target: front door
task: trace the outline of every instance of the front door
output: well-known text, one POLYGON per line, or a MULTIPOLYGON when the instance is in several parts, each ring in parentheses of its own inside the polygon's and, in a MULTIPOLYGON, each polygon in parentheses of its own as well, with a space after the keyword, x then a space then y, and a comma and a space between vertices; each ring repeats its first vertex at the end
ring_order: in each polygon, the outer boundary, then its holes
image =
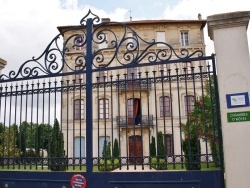
POLYGON ((142 149, 142 141, 141 136, 136 135, 134 136, 130 136, 129 139, 129 163, 132 164, 142 164, 142 158, 143 154, 142 149))

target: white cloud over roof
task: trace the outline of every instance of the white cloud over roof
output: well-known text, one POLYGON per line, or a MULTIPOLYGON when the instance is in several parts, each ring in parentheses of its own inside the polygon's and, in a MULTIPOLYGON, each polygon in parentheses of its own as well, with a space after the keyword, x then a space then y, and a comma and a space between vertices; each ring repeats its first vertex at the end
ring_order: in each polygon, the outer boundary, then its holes
MULTIPOLYGON (((155 0, 152 4, 152 1, 146 0, 144 2, 137 0, 126 0, 126 4, 122 1, 105 0, 101 2, 98 0, 45 0, 41 1, 35 0, 0 0, 0 57, 8 61, 8 65, 6 67, 6 72, 16 68, 26 60, 30 59, 34 56, 39 56, 50 42, 58 33, 57 26, 71 25, 75 25, 79 24, 81 19, 88 11, 90 9, 101 18, 111 18, 111 20, 120 21, 129 21, 130 11, 131 9, 133 20, 142 19, 197 19, 198 12, 202 14, 203 19, 210 15, 220 13, 245 10, 250 9, 250 1, 242 0, 235 1, 231 0, 176 0, 171 2, 160 0, 155 0)), ((208 54, 213 53, 213 44, 208 37, 207 32, 205 32, 206 41, 208 48, 208 54)), ((250 38, 250 29, 248 29, 248 34, 250 38)))

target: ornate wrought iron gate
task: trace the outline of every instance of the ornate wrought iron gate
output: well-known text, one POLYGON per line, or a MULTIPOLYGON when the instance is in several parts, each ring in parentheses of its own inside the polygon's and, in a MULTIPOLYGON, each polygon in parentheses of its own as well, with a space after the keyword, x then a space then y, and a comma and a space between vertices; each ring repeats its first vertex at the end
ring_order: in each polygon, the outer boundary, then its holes
POLYGON ((99 187, 124 188, 172 187, 197 188, 224 188, 222 146, 218 94, 216 78, 216 70, 214 56, 205 56, 202 50, 190 52, 186 49, 176 50, 167 43, 143 40, 134 30, 124 23, 108 22, 93 24, 100 19, 90 11, 81 21, 81 26, 67 28, 63 27, 59 28, 62 33, 54 38, 40 57, 31 59, 22 64, 17 72, 12 71, 8 74, 1 74, 0 113, 0 187, 71 187, 70 183, 80 188, 84 182, 71 182, 72 177, 76 174, 80 174, 86 178, 88 188, 99 187), (119 36, 108 27, 116 25, 125 32, 119 36), (60 35, 65 39, 61 49, 59 42, 60 35), (96 45, 105 45, 97 49, 96 45), (155 48, 159 43, 162 48, 155 48))

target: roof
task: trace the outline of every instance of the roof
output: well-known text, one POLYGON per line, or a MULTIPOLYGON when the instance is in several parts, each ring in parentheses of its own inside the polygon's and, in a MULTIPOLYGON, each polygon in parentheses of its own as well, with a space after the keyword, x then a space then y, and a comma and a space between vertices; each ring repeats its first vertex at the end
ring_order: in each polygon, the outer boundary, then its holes
MULTIPOLYGON (((119 24, 117 23, 122 23, 130 26, 134 25, 138 25, 155 24, 170 24, 187 23, 200 24, 200 28, 203 29, 205 26, 207 22, 207 20, 200 19, 194 20, 169 20, 163 19, 161 20, 137 20, 133 21, 119 22, 112 22, 111 20, 109 27, 110 25, 114 26, 119 24)), ((57 27, 61 34, 64 30, 65 30, 76 27, 81 27, 81 25, 69 25, 67 26, 59 26, 57 27)), ((86 26, 82 26, 83 28, 86 26)))

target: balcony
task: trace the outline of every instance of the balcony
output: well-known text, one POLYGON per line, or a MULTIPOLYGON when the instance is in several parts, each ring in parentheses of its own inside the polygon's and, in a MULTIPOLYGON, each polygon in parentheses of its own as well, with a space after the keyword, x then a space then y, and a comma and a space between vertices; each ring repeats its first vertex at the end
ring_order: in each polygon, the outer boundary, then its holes
POLYGON ((132 118, 125 116, 117 116, 116 118, 117 122, 117 126, 123 127, 135 125, 133 126, 153 126, 153 115, 140 115, 142 116, 137 116, 133 118, 131 117, 132 118))
POLYGON ((116 87, 118 91, 119 88, 119 91, 147 91, 151 89, 151 83, 146 81, 147 80, 119 80, 119 81, 116 87))

